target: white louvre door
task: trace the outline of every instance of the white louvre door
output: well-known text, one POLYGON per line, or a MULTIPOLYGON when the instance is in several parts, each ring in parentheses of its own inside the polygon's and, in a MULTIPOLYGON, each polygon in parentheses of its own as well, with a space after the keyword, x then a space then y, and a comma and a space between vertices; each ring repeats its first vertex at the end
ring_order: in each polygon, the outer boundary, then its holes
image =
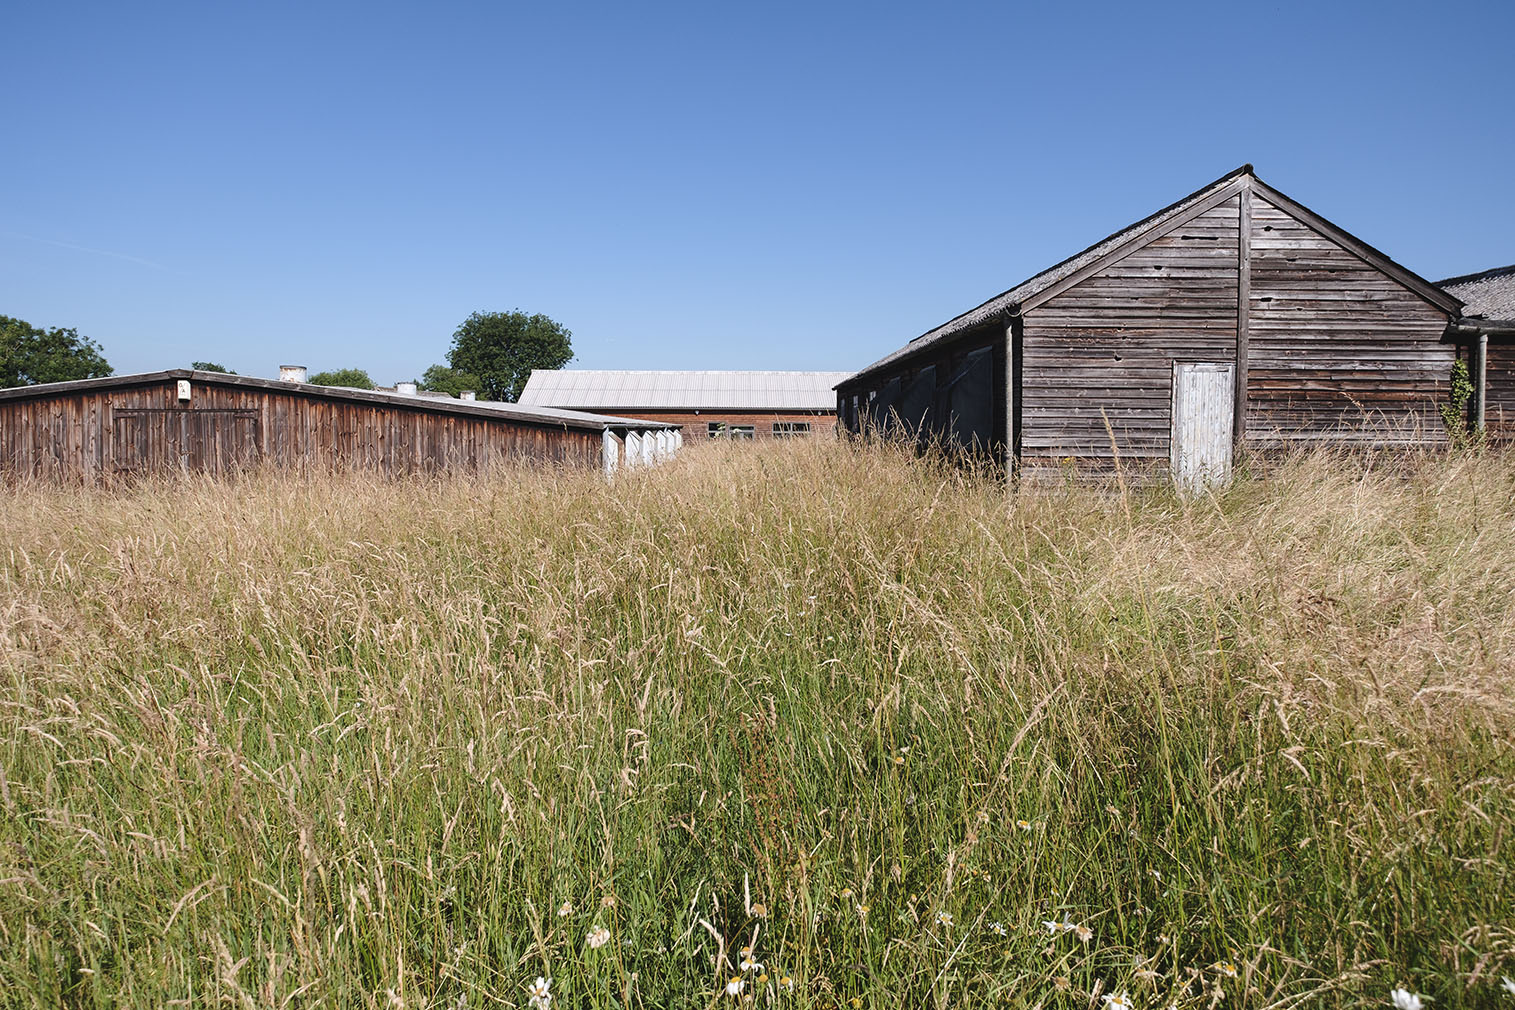
POLYGON ((1233 426, 1235 401, 1234 366, 1228 363, 1202 363, 1174 362, 1170 460, 1174 481, 1181 490, 1193 493, 1201 491, 1207 485, 1222 485, 1229 479, 1232 465, 1233 426))

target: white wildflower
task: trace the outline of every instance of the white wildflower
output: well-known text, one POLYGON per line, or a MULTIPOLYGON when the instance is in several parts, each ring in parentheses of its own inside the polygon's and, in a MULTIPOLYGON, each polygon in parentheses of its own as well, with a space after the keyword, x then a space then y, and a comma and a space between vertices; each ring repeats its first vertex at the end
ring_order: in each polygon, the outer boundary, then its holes
POLYGON ((557 911, 557 915, 560 917, 567 917, 572 913, 573 907, 569 901, 564 901, 557 911))
POLYGON ((730 979, 725 986, 725 993, 730 996, 736 997, 741 995, 745 986, 745 982, 742 977, 738 976, 730 979))
POLYGON ((603 946, 610 940, 611 936, 610 931, 606 928, 601 926, 593 928, 587 933, 586 940, 587 945, 592 949, 597 949, 603 946))
POLYGON ((1422 999, 1420 995, 1410 993, 1407 989, 1400 988, 1391 990, 1391 998, 1396 1010, 1423 1010, 1422 999))
POLYGON ((951 914, 945 911, 939 911, 935 918, 937 924, 944 927, 950 927, 953 922, 953 918, 951 914))
POLYGON ((539 977, 527 989, 530 998, 529 1003, 533 1010, 549 1010, 552 999, 550 988, 552 981, 550 977, 539 977))
POLYGON ((1127 993, 1124 991, 1118 994, 1107 994, 1102 997, 1103 1002, 1112 1010, 1132 1010, 1133 1005, 1130 1001, 1127 993))

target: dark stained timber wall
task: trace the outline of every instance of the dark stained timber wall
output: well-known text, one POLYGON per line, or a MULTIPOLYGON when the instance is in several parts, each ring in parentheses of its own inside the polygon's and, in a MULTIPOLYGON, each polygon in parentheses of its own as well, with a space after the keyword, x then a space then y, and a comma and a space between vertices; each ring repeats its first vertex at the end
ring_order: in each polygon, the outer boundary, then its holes
POLYGON ((1496 343, 1491 341, 1487 347, 1485 402, 1485 423, 1489 438, 1499 442, 1515 442, 1515 343, 1496 343))
POLYGON ((219 386, 196 379, 189 403, 179 403, 175 382, 171 379, 142 385, 77 391, 59 395, 0 401, 0 465, 10 476, 89 480, 104 477, 183 471, 226 473, 262 462, 288 466, 357 467, 398 475, 454 469, 476 470, 521 458, 590 467, 599 464, 602 444, 600 431, 525 423, 515 418, 462 414, 397 404, 364 402, 297 391, 219 386))
POLYGON ((1442 341, 1448 315, 1365 261, 1258 195, 1253 199, 1247 434, 1249 443, 1323 441, 1377 444, 1443 442, 1446 436, 1437 405, 1445 400, 1456 348, 1442 341))

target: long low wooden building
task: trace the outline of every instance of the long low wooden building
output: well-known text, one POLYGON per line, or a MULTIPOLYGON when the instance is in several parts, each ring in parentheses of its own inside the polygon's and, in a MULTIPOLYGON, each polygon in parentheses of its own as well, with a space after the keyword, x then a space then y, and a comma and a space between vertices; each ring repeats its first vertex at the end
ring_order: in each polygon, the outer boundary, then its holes
POLYGON ((1430 445, 1447 440, 1439 408, 1445 401, 1457 348, 1448 325, 1459 317, 1461 301, 1257 178, 1249 164, 912 341, 837 385, 840 425, 849 430, 901 428, 963 448, 976 447, 1027 473, 1070 466, 1108 467, 1117 460, 1170 470, 1184 482, 1225 477, 1236 450, 1305 444, 1430 445))
POLYGON ((285 466, 366 468, 392 475, 457 470, 477 471, 519 460, 607 469, 649 464, 672 455, 682 442, 677 425, 549 408, 527 408, 512 404, 355 389, 179 369, 0 390, 0 470, 10 477, 80 480, 175 472, 225 473, 267 463, 285 466))

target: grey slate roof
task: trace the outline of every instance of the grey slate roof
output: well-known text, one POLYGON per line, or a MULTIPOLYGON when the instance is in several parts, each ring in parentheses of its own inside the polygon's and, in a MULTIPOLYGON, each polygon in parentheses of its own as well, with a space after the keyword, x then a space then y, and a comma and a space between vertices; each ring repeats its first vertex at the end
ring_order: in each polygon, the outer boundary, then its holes
POLYGON ((722 410, 746 411, 779 410, 835 410, 836 399, 832 388, 852 373, 825 371, 721 371, 564 369, 533 371, 518 402, 538 410, 545 405, 568 408, 722 410))
POLYGON ((1451 278, 1438 282, 1438 286, 1465 302, 1463 313, 1465 317, 1476 316, 1491 320, 1515 320, 1515 264, 1468 275, 1451 278))
POLYGON ((0 389, 0 401, 38 398, 81 390, 134 386, 186 378, 198 383, 291 392, 331 399, 344 399, 438 412, 478 416, 503 415, 522 423, 601 431, 609 429, 667 429, 679 426, 660 422, 548 407, 527 406, 493 401, 466 401, 449 397, 419 396, 380 390, 363 390, 350 387, 327 386, 185 369, 173 369, 157 372, 116 375, 99 378, 0 389))

